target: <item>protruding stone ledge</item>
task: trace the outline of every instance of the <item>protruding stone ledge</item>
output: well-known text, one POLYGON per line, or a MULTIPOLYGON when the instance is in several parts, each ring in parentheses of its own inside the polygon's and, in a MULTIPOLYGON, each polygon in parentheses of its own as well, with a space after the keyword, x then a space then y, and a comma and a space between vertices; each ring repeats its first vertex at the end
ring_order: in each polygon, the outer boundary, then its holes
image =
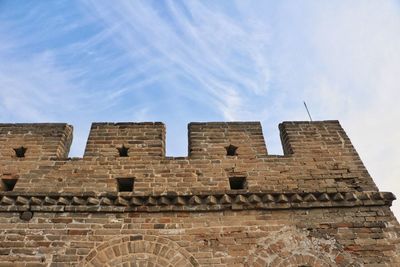
POLYGON ((234 210, 247 210, 262 209, 266 210, 322 208, 337 207, 376 206, 391 206, 392 201, 396 199, 392 193, 388 192, 339 192, 335 193, 317 192, 296 192, 274 193, 251 192, 235 193, 216 193, 189 195, 153 195, 141 196, 133 194, 103 193, 105 194, 83 193, 74 194, 60 193, 45 194, 37 193, 1 192, 0 197, 0 212, 12 212, 29 211, 52 212, 130 212, 134 211, 145 212, 176 211, 203 211, 234 210))

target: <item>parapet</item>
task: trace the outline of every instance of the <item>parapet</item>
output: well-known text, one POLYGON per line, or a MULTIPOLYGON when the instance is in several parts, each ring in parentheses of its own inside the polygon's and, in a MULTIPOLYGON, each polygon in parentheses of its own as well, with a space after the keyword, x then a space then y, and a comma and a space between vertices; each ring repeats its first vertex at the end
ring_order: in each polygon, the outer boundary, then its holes
POLYGON ((7 160, 11 158, 23 158, 33 160, 56 158, 67 158, 72 140, 72 126, 64 123, 19 123, 15 124, 0 124, 0 160, 7 160))
POLYGON ((120 181, 130 181, 134 192, 142 194, 154 193, 159 194, 172 191, 185 193, 234 189, 238 188, 256 190, 292 190, 305 191, 322 189, 328 192, 335 192, 339 190, 349 191, 377 190, 376 186, 344 131, 338 121, 320 121, 316 122, 282 122, 280 126, 284 155, 268 155, 260 122, 195 122, 188 125, 189 152, 187 157, 165 157, 165 124, 158 122, 128 123, 93 123, 91 129, 83 159, 59 160, 66 157, 72 137, 72 127, 66 124, 5 124, 0 127, 2 144, 0 162, 0 176, 6 183, 10 181, 5 179, 18 179, 14 190, 36 192, 42 191, 63 192, 114 192, 118 191, 120 181), (26 148, 25 160, 17 159, 14 149, 26 148))
MULTIPOLYGON (((188 157, 192 159, 218 159, 233 158, 242 159, 261 158, 267 156, 267 149, 264 139, 261 124, 257 122, 193 122, 188 125, 188 157)), ((164 124, 160 122, 145 122, 139 123, 124 122, 120 123, 93 123, 90 132, 85 151, 84 157, 127 157, 131 159, 161 159, 165 157, 166 129, 164 124)), ((0 158, 4 160, 14 158, 23 157, 27 159, 67 158, 72 139, 72 126, 62 123, 38 123, 22 124, 0 124, 0 158)), ((279 126, 284 155, 294 157, 313 157, 319 159, 329 157, 344 157, 359 158, 348 137, 338 121, 319 121, 315 122, 283 122, 279 126)))

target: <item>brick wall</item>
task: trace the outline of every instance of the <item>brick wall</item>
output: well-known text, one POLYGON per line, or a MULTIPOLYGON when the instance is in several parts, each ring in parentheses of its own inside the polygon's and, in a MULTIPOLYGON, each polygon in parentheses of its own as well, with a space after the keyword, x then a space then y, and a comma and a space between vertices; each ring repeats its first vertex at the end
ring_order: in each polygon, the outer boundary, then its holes
POLYGON ((21 221, 19 213, 4 213, 0 219, 0 258, 1 262, 14 262, 33 263, 20 266, 64 266, 90 263, 96 266, 105 266, 106 262, 120 263, 133 258, 138 262, 149 260, 162 266, 175 265, 179 261, 184 266, 282 266, 298 266, 302 265, 317 266, 372 266, 397 266, 399 258, 396 249, 397 243, 395 222, 389 208, 371 207, 269 211, 246 211, 154 213, 137 212, 133 213, 85 213, 35 212, 33 217, 29 222, 21 221), (347 216, 353 218, 348 221, 347 216))
POLYGON ((66 159, 72 136, 72 127, 65 124, 0 124, 0 173, 1 177, 0 200, 0 266, 295 266, 400 266, 399 225, 389 208, 395 197, 390 193, 379 192, 346 134, 337 121, 317 122, 285 122, 279 125, 285 155, 268 155, 260 124, 255 122, 213 123, 189 123, 189 153, 187 157, 165 157, 165 126, 161 123, 93 123, 84 156, 80 159, 66 159), (14 149, 21 146, 27 148, 25 157, 16 157, 14 149), (10 191, 9 180, 16 182, 14 188, 10 191))

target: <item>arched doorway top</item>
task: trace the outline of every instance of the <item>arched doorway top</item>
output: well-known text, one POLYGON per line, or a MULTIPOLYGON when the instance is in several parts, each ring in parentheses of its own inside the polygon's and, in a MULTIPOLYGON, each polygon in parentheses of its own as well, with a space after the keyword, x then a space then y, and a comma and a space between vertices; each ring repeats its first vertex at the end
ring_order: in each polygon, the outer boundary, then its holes
POLYGON ((111 239, 102 243, 94 248, 83 261, 80 266, 152 266, 156 267, 173 266, 185 266, 190 267, 199 265, 193 255, 173 241, 163 237, 148 235, 130 235, 111 239))

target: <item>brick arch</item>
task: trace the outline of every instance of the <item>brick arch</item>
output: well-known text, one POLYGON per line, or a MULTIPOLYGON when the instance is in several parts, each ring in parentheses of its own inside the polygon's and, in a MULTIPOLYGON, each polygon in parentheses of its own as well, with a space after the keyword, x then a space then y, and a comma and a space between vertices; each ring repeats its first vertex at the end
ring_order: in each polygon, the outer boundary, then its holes
POLYGON ((320 267, 331 266, 362 266, 362 263, 357 261, 347 252, 343 251, 334 239, 329 237, 323 238, 309 237, 308 232, 292 227, 283 227, 277 231, 268 233, 267 237, 258 242, 258 247, 253 250, 249 259, 249 266, 262 267, 278 266, 279 267, 293 267, 308 266, 312 267, 316 266, 320 267))
POLYGON ((190 253, 173 241, 166 238, 148 235, 135 235, 116 238, 105 242, 93 249, 79 266, 115 266, 119 267, 126 266, 145 266, 160 267, 185 266, 190 267, 199 265, 194 257, 190 253))

